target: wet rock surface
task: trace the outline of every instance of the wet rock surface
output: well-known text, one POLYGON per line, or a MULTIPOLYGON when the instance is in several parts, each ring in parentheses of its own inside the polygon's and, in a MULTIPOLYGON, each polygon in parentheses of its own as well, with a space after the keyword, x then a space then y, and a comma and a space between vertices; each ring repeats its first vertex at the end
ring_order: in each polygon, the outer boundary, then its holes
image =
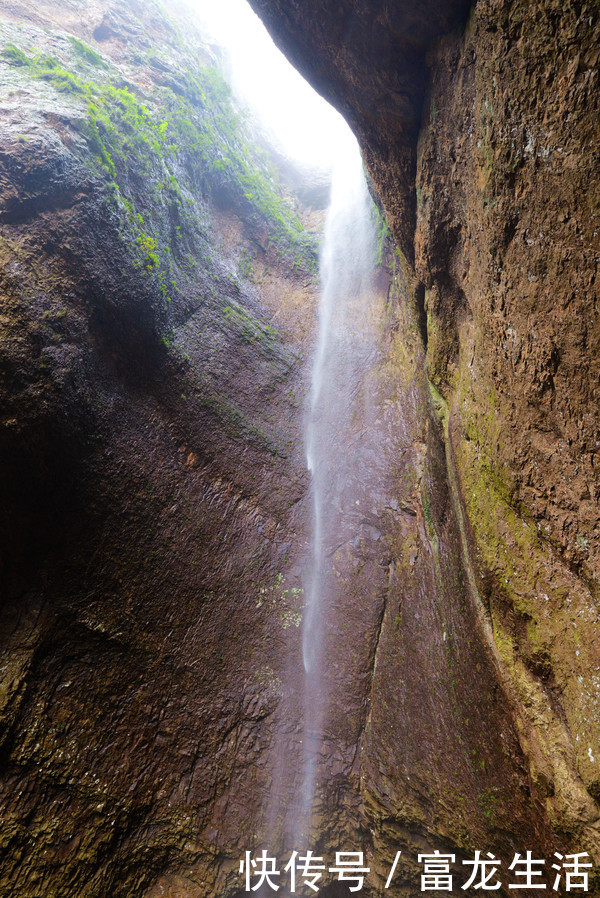
MULTIPOLYGON (((286 822, 270 817, 269 796, 292 808, 302 782, 298 755, 302 729, 301 589, 309 545, 309 488, 302 438, 317 291, 309 253, 292 248, 221 170, 197 167, 201 146, 185 142, 219 92, 218 83, 190 82, 190 56, 211 63, 211 54, 152 4, 84 1, 28 3, 0 2, 3 133, 0 144, 1 425, 0 440, 2 576, 0 712, 2 893, 19 897, 242 895, 238 861, 246 849, 286 849, 286 822), (118 89, 108 123, 94 82, 118 89), (60 60, 60 66, 31 62, 39 53, 60 60), (149 148, 131 143, 131 131, 145 134, 149 148)), ((590 4, 477 2, 465 27, 466 4, 327 4, 254 2, 299 67, 353 122, 401 253, 385 245, 378 274, 376 307, 361 375, 372 413, 354 416, 347 429, 357 465, 348 465, 345 489, 330 512, 329 554, 338 591, 327 624, 328 704, 317 794, 315 850, 332 860, 336 850, 363 850, 371 872, 363 894, 380 895, 397 849, 405 859, 390 895, 420 895, 417 853, 438 848, 466 857, 487 849, 509 864, 515 851, 597 850, 597 547, 596 424, 597 10, 590 4)))
POLYGON ((596 305, 599 254, 597 117, 599 24, 596 10, 583 4, 496 7, 477 4, 462 43, 441 45, 431 62, 433 77, 418 173, 422 202, 418 210, 417 270, 426 287, 425 306, 430 317, 429 372, 452 406, 451 436, 478 555, 498 647, 530 745, 531 768, 554 825, 598 854, 597 768, 593 759, 598 741, 598 560, 597 379, 599 325, 596 305))
POLYGON ((241 843, 246 844, 269 780, 266 758, 287 631, 270 607, 260 605, 261 590, 274 587, 303 534, 297 507, 307 487, 301 436, 305 357, 315 295, 314 250, 295 257, 269 219, 236 192, 220 169, 207 174, 181 136, 202 136, 210 89, 223 90, 218 79, 203 81, 193 64, 200 47, 185 53, 173 25, 148 4, 13 4, 2 5, 2 136, 0 152, 0 240, 2 309, 0 470, 2 479, 1 744, 2 859, 0 889, 3 895, 141 895, 163 871, 194 864, 198 883, 208 890, 222 870, 237 864, 241 843), (198 98, 177 106, 185 79, 198 85, 198 98), (178 113, 183 121, 179 136, 170 135, 178 113), (164 120, 165 144, 155 148, 164 120), (148 50, 165 45, 157 60, 148 50), (115 100, 103 117, 101 102, 115 100), (40 53, 55 61, 34 62, 40 53))
POLYGON ((469 0, 435 0, 420 4, 401 1, 393 3, 313 2, 305 3, 300 0, 252 0, 251 4, 261 17, 282 49, 310 82, 342 112, 359 138, 365 160, 383 198, 389 220, 394 223, 395 236, 406 255, 413 256, 412 235, 415 218, 416 195, 415 188, 416 148, 424 97, 428 82, 426 53, 442 35, 461 27, 470 9, 469 0))
MULTIPOLYGON (((434 4, 422 4, 418 13, 439 28, 414 58, 385 52, 390 40, 377 32, 379 23, 397 17, 396 47, 420 34, 404 4, 364 3, 354 17, 360 37, 346 24, 354 14, 349 7, 339 15, 320 4, 282 4, 274 0, 255 0, 254 4, 280 44, 356 127, 397 242, 415 263, 414 313, 426 351, 426 370, 433 389, 433 404, 446 420, 447 480, 455 493, 455 510, 465 517, 461 542, 470 548, 469 604, 476 609, 502 690, 499 701, 516 723, 535 802, 544 805, 550 824, 576 851, 580 845, 598 857, 597 755, 598 647, 597 359, 598 195, 598 10, 594 4, 475 2, 464 26, 453 30, 434 4), (423 90, 412 93, 416 129, 375 133, 367 106, 378 110, 378 86, 397 77, 423 90), (397 207, 408 194, 407 178, 416 198, 416 225, 397 207)), ((400 119, 407 120, 406 102, 389 91, 386 96, 400 119)), ((447 15, 459 12, 446 3, 447 15)))

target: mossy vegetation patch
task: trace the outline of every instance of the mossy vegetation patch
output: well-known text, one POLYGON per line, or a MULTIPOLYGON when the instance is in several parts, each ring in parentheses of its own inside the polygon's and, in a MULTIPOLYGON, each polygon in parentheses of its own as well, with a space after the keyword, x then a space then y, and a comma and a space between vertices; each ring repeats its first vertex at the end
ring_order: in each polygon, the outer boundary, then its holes
POLYGON ((4 60, 13 66, 22 67, 31 65, 31 61, 24 51, 17 47, 13 44, 9 42, 2 50, 0 54, 4 60))
POLYGON ((277 337, 277 333, 275 329, 256 318, 240 305, 233 300, 229 300, 231 301, 223 307, 223 316, 239 333, 243 341, 247 343, 253 343, 257 342, 267 349, 271 349, 277 337))
POLYGON ((374 202, 371 207, 371 213, 374 219, 375 237, 375 265, 383 265, 389 252, 390 242, 390 233, 384 211, 374 202))
POLYGON ((143 91, 139 86, 124 79, 123 72, 78 38, 68 37, 59 57, 10 42, 0 50, 0 57, 11 67, 26 69, 27 77, 48 82, 59 92, 85 104, 86 117, 78 124, 92 158, 84 160, 105 180, 123 220, 123 226, 141 269, 157 278, 165 301, 169 303, 177 284, 173 257, 197 249, 183 239, 198 230, 198 202, 209 199, 232 208, 265 234, 266 245, 293 270, 303 274, 316 272, 317 254, 316 236, 306 230, 281 188, 268 156, 250 140, 245 119, 235 108, 229 86, 218 67, 201 65, 182 50, 176 61, 179 69, 169 82, 143 91))
POLYGON ((107 68, 107 64, 102 56, 86 43, 74 36, 69 36, 69 41, 75 52, 80 59, 86 63, 103 68, 107 68))

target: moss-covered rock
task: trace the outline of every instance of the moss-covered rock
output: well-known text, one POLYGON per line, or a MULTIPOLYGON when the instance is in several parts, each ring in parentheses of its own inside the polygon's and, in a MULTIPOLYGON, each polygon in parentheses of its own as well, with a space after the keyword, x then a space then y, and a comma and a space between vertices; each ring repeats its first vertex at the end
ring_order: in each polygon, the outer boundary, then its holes
POLYGON ((185 41, 157 3, 108 3, 109 34, 94 3, 83 2, 0 7, 0 77, 4 126, 0 143, 0 515, 2 606, 0 611, 1 893, 34 896, 141 895, 165 871, 194 863, 205 884, 224 877, 234 864, 268 785, 268 772, 254 763, 272 740, 271 714, 280 697, 273 690, 289 636, 277 611, 256 601, 281 572, 296 590, 298 571, 290 571, 303 540, 294 516, 307 487, 300 438, 305 376, 303 350, 313 327, 316 234, 302 225, 303 206, 283 188, 268 157, 253 146, 216 61, 191 32, 185 41), (225 811, 228 788, 246 800, 225 811), (256 677, 268 668, 272 680, 256 677))

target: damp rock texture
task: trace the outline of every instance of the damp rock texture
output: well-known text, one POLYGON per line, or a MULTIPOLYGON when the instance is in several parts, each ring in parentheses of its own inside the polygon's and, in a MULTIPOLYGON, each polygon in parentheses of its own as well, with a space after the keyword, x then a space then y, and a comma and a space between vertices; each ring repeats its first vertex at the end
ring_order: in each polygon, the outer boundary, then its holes
POLYGON ((252 0, 251 4, 271 31, 276 42, 311 83, 342 112, 359 138, 365 160, 385 200, 388 219, 395 221, 395 236, 408 256, 412 255, 415 212, 415 193, 416 151, 423 102, 428 83, 426 53, 441 35, 460 28, 469 12, 469 0, 431 0, 425 3, 395 2, 301 2, 297 0, 252 0))
MULTIPOLYGON (((2 605, 0 615, 0 893, 11 898, 240 897, 239 860, 248 851, 312 848, 331 862, 339 850, 362 850, 369 869, 363 895, 420 895, 418 852, 446 849, 457 855, 456 883, 464 882, 460 859, 491 850, 507 866, 517 851, 551 859, 553 851, 599 851, 598 442, 598 5, 590 2, 437 2, 252 0, 288 56, 352 122, 394 238, 380 241, 369 330, 355 329, 358 405, 345 425, 353 455, 339 456, 344 485, 327 511, 326 553, 334 599, 324 621, 324 711, 314 794, 314 844, 294 846, 294 807, 301 784, 304 696, 301 633, 311 510, 303 431, 316 316, 316 237, 323 205, 287 171, 286 190, 240 129, 213 55, 186 21, 148 0, 0 0, 0 512, 2 605), (403 858, 391 890, 383 889, 397 850, 403 858)), ((321 894, 348 895, 331 883, 321 894)))
MULTIPOLYGON (((469 10, 454 4, 357 3, 283 3, 276 0, 251 0, 281 46, 355 126, 394 235, 414 273, 413 302, 433 404, 445 420, 446 478, 462 523, 462 543, 468 547, 468 598, 482 625, 479 639, 493 661, 504 707, 515 724, 531 787, 552 829, 574 849, 599 853, 598 720, 600 645, 598 641, 599 573, 598 369, 600 330, 598 303, 599 223, 599 89, 600 19, 597 3, 578 2, 477 0, 469 10)), ((490 731, 480 737, 485 745, 498 736, 490 731)))
POLYGON ((260 598, 274 588, 300 536, 293 510, 307 488, 300 427, 305 348, 313 318, 317 236, 298 217, 321 215, 280 192, 273 172, 239 127, 212 52, 152 3, 61 2, 0 4, 0 293, 0 495, 2 605, 0 613, 0 893, 4 896, 140 896, 167 870, 199 862, 198 882, 208 890, 224 861, 236 867, 271 775, 263 758, 269 744, 286 620, 260 598))

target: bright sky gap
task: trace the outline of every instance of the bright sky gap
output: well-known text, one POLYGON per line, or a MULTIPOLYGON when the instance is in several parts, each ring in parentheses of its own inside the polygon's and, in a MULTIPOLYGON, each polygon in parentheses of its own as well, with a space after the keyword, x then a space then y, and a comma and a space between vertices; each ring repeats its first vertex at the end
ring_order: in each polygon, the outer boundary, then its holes
POLYGON ((262 23, 245 0, 187 0, 189 6, 200 19, 202 32, 214 38, 215 42, 226 50, 230 60, 232 85, 235 92, 259 118, 274 136, 285 154, 303 164, 324 169, 330 168, 341 148, 348 145, 350 131, 342 116, 315 91, 293 67, 275 45, 262 23))

